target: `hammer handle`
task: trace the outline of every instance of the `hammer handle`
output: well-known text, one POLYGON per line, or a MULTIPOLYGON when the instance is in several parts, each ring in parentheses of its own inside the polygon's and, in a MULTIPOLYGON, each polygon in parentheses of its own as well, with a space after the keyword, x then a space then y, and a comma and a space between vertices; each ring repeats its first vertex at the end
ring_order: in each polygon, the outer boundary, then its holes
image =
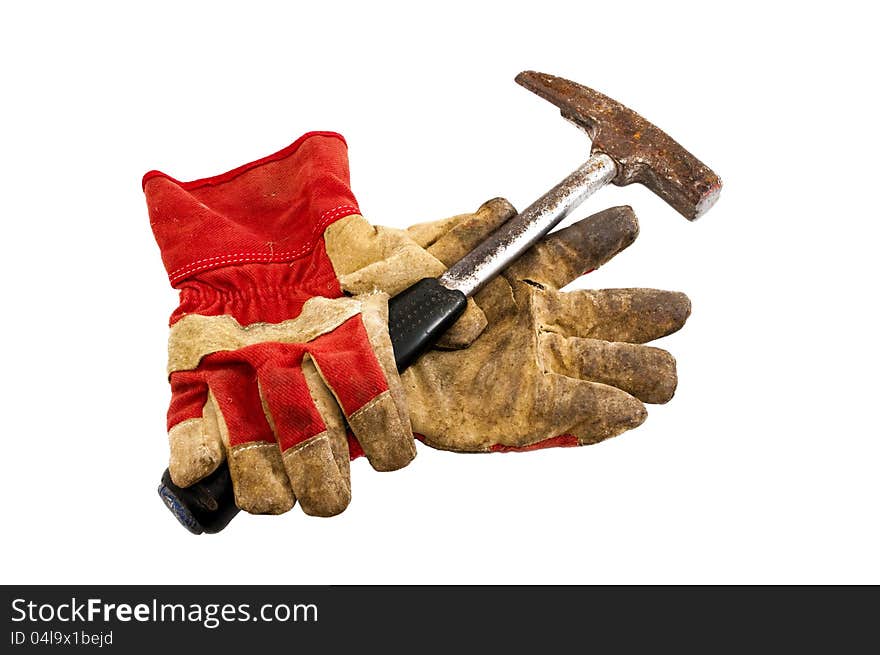
POLYGON ((402 372, 412 364, 442 336, 463 313, 467 304, 467 298, 462 291, 445 288, 437 278, 425 278, 389 300, 389 332, 394 352, 395 361, 398 371, 402 372))

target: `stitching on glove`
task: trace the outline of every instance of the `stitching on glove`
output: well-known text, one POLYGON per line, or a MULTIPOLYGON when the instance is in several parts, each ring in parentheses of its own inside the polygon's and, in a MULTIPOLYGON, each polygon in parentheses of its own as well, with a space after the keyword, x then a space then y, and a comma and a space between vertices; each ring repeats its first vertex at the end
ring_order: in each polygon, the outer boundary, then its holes
POLYGON ((253 449, 258 448, 272 448, 277 447, 277 443, 261 442, 255 442, 251 443, 233 446, 230 450, 232 454, 237 454, 244 451, 253 449))
POLYGON ((386 390, 363 405, 354 412, 348 416, 349 421, 356 420, 363 414, 376 405, 383 401, 386 397, 391 398, 391 394, 390 390, 386 390))
POLYGON ((292 455, 298 452, 303 451, 320 443, 327 442, 329 441, 329 430, 324 430, 311 437, 308 437, 302 441, 291 446, 283 452, 283 455, 292 455))
POLYGON ((258 252, 232 253, 197 260, 168 274, 172 285, 183 278, 205 270, 231 264, 263 262, 261 263, 278 263, 293 260, 311 251, 314 247, 319 234, 331 223, 341 218, 355 214, 359 214, 359 208, 351 205, 342 205, 326 211, 322 213, 309 238, 308 242, 298 249, 293 251, 264 253, 258 252))

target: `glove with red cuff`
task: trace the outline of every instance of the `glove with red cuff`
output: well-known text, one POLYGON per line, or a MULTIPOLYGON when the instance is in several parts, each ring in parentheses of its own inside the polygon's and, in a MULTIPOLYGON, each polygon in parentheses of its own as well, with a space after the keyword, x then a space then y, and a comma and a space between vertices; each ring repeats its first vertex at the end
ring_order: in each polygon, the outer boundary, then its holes
POLYGON ((184 183, 153 170, 143 180, 152 227, 173 287, 180 291, 180 305, 171 315, 168 371, 172 394, 168 417, 171 478, 183 488, 209 476, 224 460, 228 461, 237 506, 252 513, 284 513, 298 500, 307 514, 328 516, 344 511, 351 498, 346 422, 375 470, 401 469, 415 456, 410 421, 387 330, 387 294, 377 291, 373 279, 384 279, 384 290, 394 294, 423 277, 440 274, 444 265, 399 231, 375 229, 362 218, 350 188, 346 143, 335 133, 308 133, 280 152, 215 177, 184 183), (396 276, 388 285, 388 270, 396 276))

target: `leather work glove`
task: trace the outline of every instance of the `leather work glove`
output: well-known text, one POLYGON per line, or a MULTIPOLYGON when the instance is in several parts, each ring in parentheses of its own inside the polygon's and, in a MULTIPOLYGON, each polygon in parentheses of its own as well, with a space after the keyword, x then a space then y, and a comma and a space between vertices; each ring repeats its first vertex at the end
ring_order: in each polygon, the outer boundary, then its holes
MULTIPOLYGON (((237 506, 251 513, 284 513, 298 500, 306 513, 325 516, 342 512, 351 498, 346 422, 375 470, 403 468, 415 455, 411 427, 387 329, 387 298, 424 277, 440 275, 445 266, 400 230, 375 229, 362 218, 350 188, 346 143, 339 134, 310 132, 279 152, 216 177, 183 183, 154 170, 143 181, 151 223, 172 286, 180 291, 180 304, 171 316, 168 371, 172 394, 168 415, 171 478, 179 487, 189 486, 211 474, 225 459, 229 465, 237 506)), ((485 327, 486 319, 473 303, 452 331, 450 344, 469 342, 485 327)))
MULTIPOLYGON (((630 208, 616 206, 547 236, 475 296, 487 318, 488 326, 468 348, 448 351, 431 350, 401 375, 414 431, 430 446, 450 451, 479 452, 528 450, 545 447, 592 444, 639 426, 647 416, 643 403, 663 403, 671 399, 677 384, 675 361, 669 352, 642 344, 680 330, 690 314, 690 300, 682 293, 637 288, 559 292, 559 288, 601 265, 632 243, 638 234, 638 221, 630 208)), ((499 223, 496 217, 483 229, 478 221, 458 217, 446 221, 413 226, 407 232, 447 265, 453 264, 499 223)), ((498 198, 490 204, 492 211, 508 217, 516 214, 514 208, 498 198)))

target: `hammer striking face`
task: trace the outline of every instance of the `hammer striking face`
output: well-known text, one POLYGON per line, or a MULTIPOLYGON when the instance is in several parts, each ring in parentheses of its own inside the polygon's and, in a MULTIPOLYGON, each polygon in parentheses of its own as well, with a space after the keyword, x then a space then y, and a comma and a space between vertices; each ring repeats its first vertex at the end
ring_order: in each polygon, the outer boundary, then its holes
POLYGON ((585 130, 592 141, 592 154, 603 153, 611 157, 617 166, 617 172, 611 182, 621 187, 636 182, 646 186, 688 219, 694 220, 707 211, 718 198, 722 185, 721 178, 663 131, 620 103, 590 88, 556 76, 526 70, 516 77, 516 82, 559 107, 563 116, 585 130))

